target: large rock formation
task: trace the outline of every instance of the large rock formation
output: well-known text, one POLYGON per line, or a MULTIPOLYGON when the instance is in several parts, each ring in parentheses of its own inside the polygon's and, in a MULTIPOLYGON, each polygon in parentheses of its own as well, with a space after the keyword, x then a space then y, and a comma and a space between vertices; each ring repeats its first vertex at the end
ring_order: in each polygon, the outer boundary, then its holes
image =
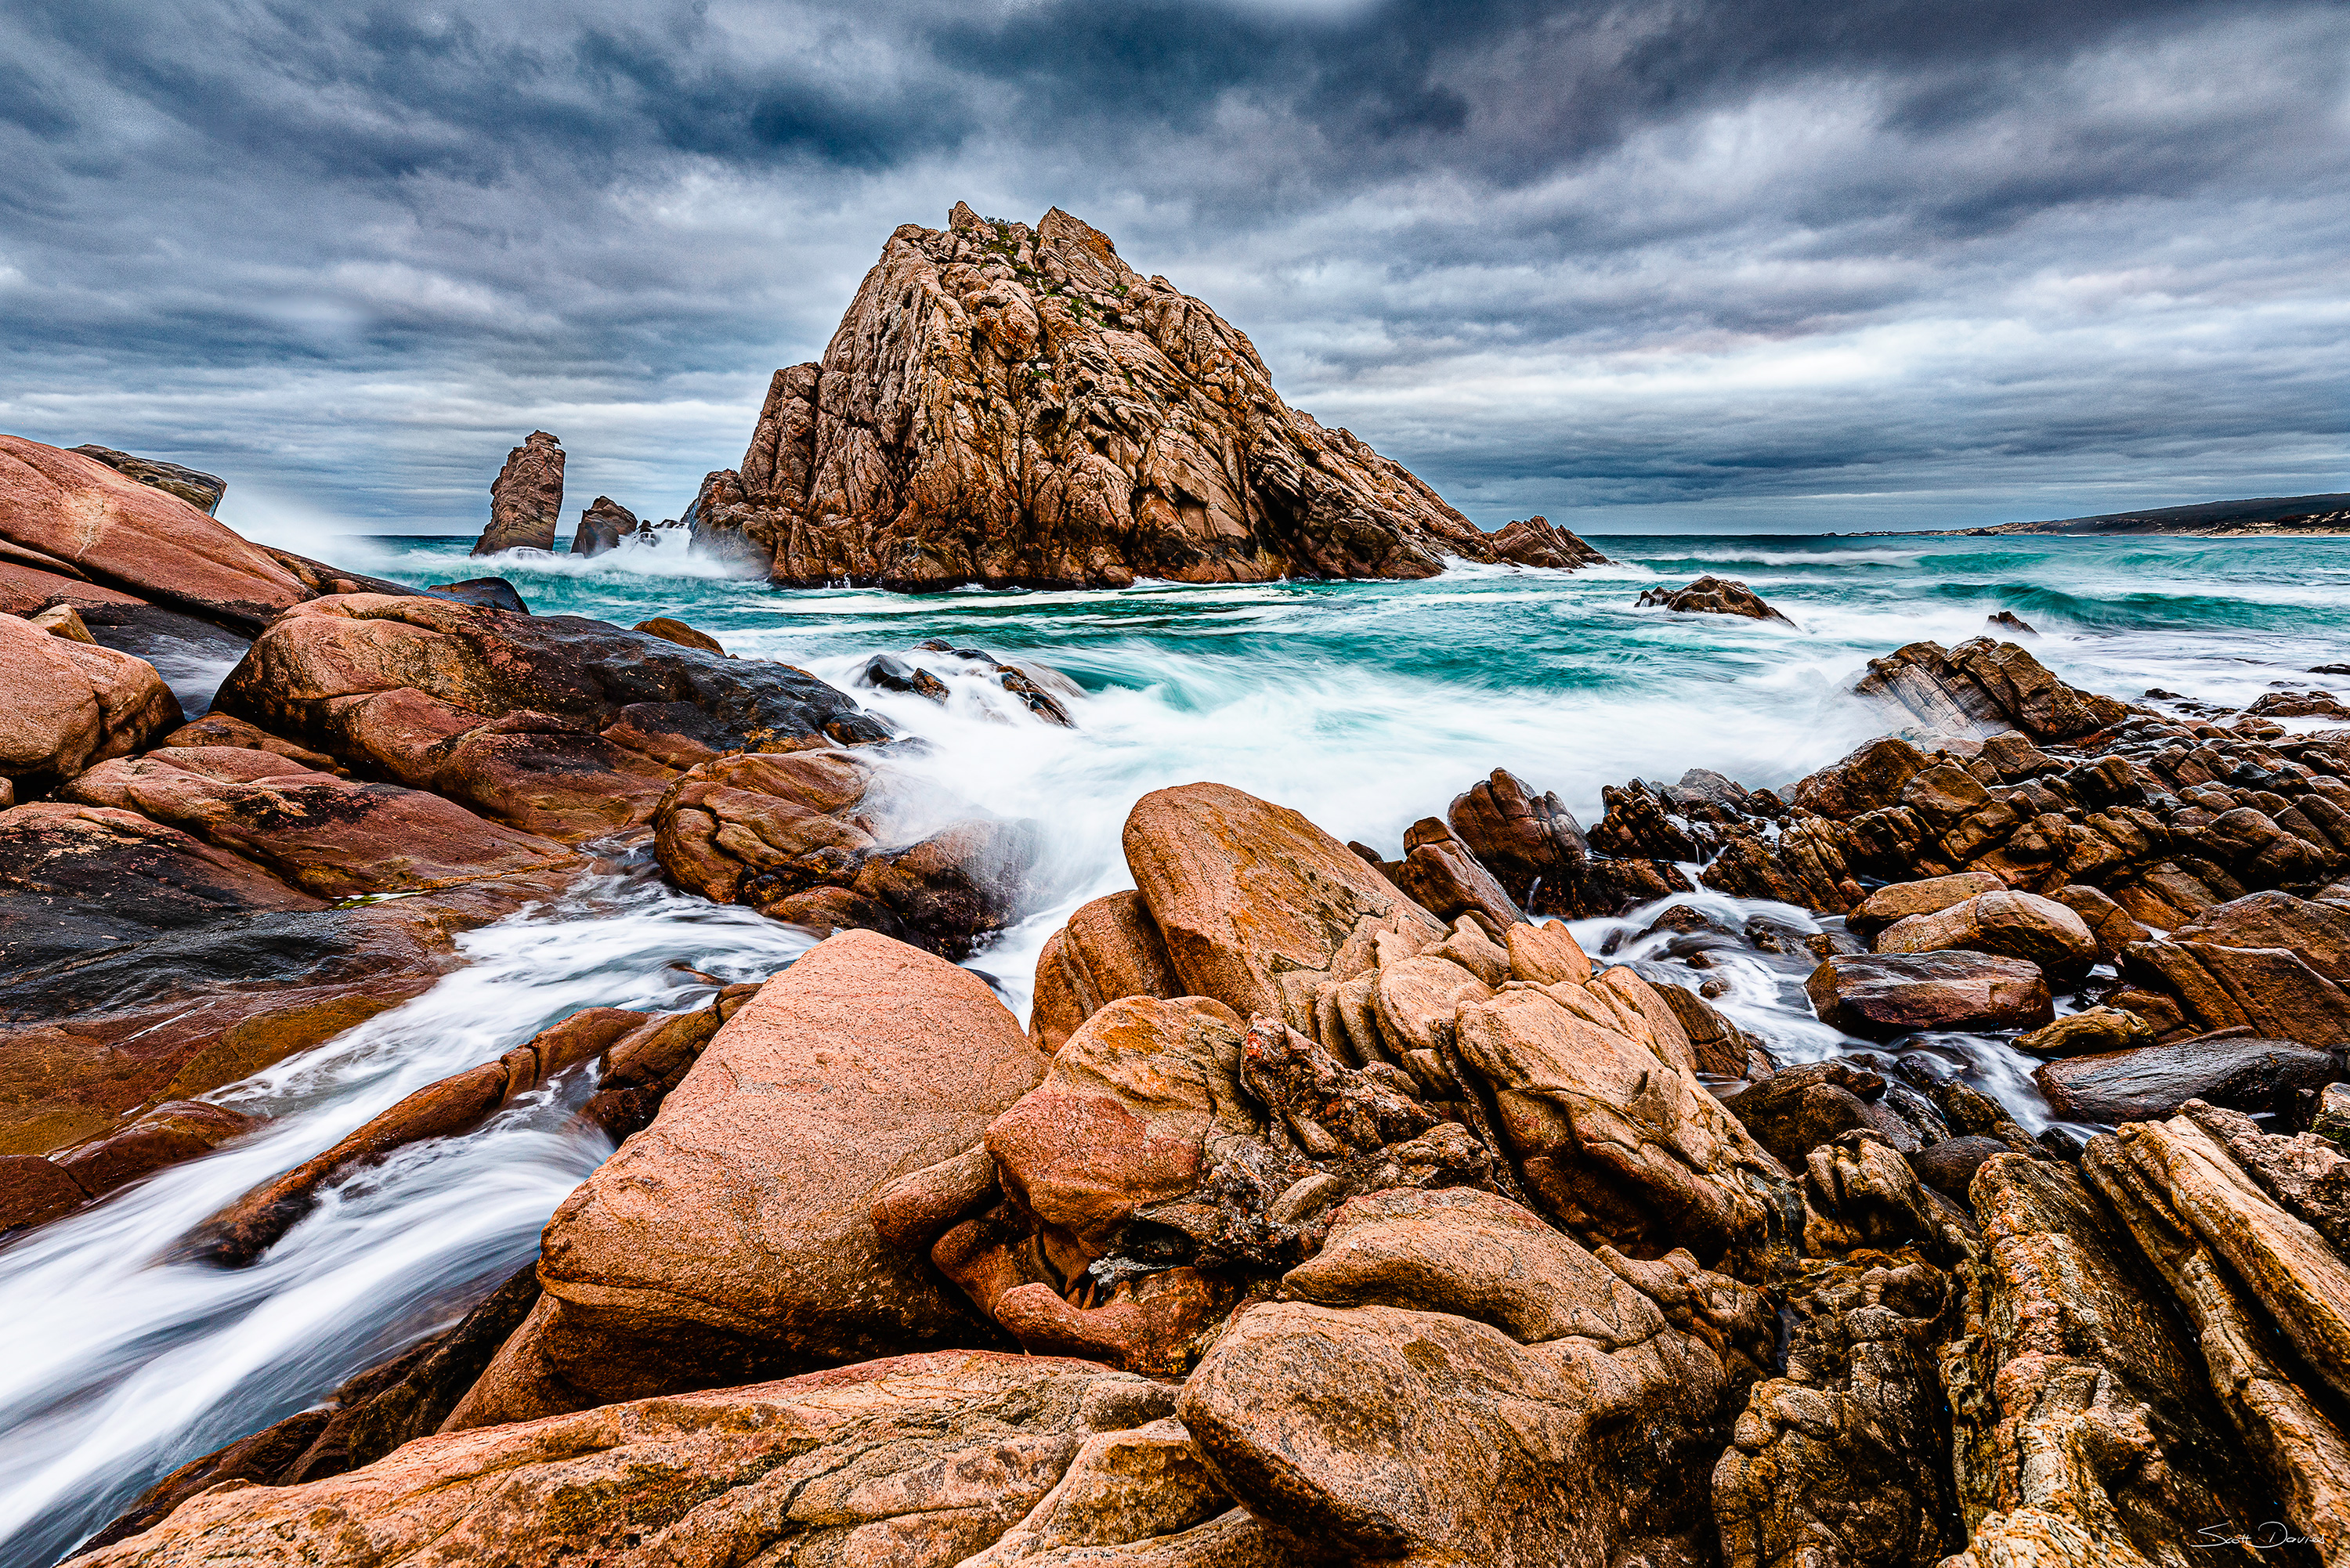
POLYGON ((565 453, 555 435, 536 430, 511 452, 493 486, 491 519, 471 552, 478 556, 515 548, 553 549, 563 500, 565 453))
POLYGON ((1055 208, 1035 226, 986 220, 958 202, 944 231, 901 225, 864 282, 821 361, 777 371, 741 469, 710 475, 691 515, 697 542, 799 587, 847 581, 915 592, 960 586, 1125 586, 1141 576, 1194 582, 1435 575, 1446 557, 1579 566, 1603 558, 1568 533, 1535 518, 1488 536, 1398 463, 1283 403, 1249 339, 1199 301, 1126 266, 1107 236, 1055 208))
POLYGON ((153 667, 137 658, 50 632, 13 616, 0 615, 0 687, 8 696, 0 708, 0 779, 21 786, 44 786, 73 776, 94 763, 136 751, 181 723, 182 708, 153 667))
POLYGON ((639 525, 639 519, 628 509, 607 496, 599 495, 592 505, 581 513, 575 533, 571 554, 587 558, 617 547, 622 539, 635 533, 639 525))

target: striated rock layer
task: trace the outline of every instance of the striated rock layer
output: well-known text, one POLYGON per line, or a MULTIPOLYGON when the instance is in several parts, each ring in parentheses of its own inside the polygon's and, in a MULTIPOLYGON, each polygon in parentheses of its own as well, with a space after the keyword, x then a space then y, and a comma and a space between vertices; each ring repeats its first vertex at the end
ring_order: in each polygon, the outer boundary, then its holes
POLYGON ((1164 280, 1135 274, 1104 234, 1055 208, 1031 227, 987 220, 958 202, 944 231, 900 225, 860 288, 821 360, 777 371, 741 469, 710 475, 691 515, 697 545, 766 570, 778 585, 872 584, 908 592, 966 585, 1121 587, 1141 576, 1205 583, 1303 577, 1429 577, 1449 557, 1571 568, 1604 559, 1570 533, 1535 518, 1487 535, 1397 462, 1284 403, 1248 337, 1164 280))

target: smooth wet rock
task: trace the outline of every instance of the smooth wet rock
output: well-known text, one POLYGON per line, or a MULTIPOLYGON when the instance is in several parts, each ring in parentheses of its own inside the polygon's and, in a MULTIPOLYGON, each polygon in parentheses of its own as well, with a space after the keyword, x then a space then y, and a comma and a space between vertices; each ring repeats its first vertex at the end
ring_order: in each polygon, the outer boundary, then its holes
POLYGON ((2058 1018, 2054 1022, 2018 1037, 2017 1048, 2038 1056, 2057 1057, 2106 1054, 2155 1045, 2155 1032, 2145 1019, 2137 1014, 2100 1005, 2058 1018))
POLYGON ((2071 979, 2084 977, 2098 960, 2097 940, 2081 918, 2061 903, 2027 893, 2002 890, 1981 894, 1936 913, 1910 916, 1877 932, 1875 946, 1878 953, 1919 953, 1952 950, 2002 954, 2033 962, 2054 978, 2071 979))
POLYGON ((1806 982, 1806 992, 1821 1020, 1850 1033, 1877 1038, 1926 1031, 1989 1032, 2033 1028, 2050 1021, 2054 1009, 2046 979, 2037 965, 2018 959, 1962 952, 1835 955, 1822 963, 1806 982))
POLYGON ((609 1406, 543 1422, 421 1438, 358 1470, 294 1486, 214 1489, 182 1502, 157 1525, 82 1559, 91 1568, 211 1561, 357 1568, 459 1554, 473 1560, 637 1565, 749 1563, 955 1564, 993 1545, 1048 1499, 1096 1436, 1165 1417, 1169 1392, 1145 1380, 1078 1361, 957 1350, 893 1358, 775 1382, 609 1406))
MULTIPOLYGON (((944 230, 900 225, 861 286, 821 360, 776 372, 740 468, 710 475, 691 512, 696 547, 797 587, 848 582, 928 592, 972 582, 999 587, 1126 587, 1141 576, 1194 582, 1436 575, 1447 556, 1493 562, 1503 542, 1476 527, 1402 468, 1344 431, 1327 429, 1284 404, 1251 343, 1201 302, 1128 268, 1107 236, 1056 208, 1031 225, 986 220, 959 203, 944 230)), ((1599 558, 1571 535, 1545 525, 1508 536, 1511 558, 1599 558)))
POLYGON ((251 630, 310 595, 307 587, 266 554, 178 496, 137 481, 92 457, 0 434, 0 541, 24 553, 17 560, 66 579, 88 582, 149 602, 251 630))
POLYGON ((1381 875, 1299 814, 1217 784, 1199 784, 1152 792, 1136 804, 1123 830, 1123 845, 1129 867, 1186 992, 1217 999, 1243 1016, 1269 1012, 1303 1031, 1313 1029, 1313 985, 1328 977, 1332 961, 1358 924, 1399 910, 1423 922, 1431 939, 1443 931, 1381 875))
MULTIPOLYGON (((236 874, 233 857, 197 867, 211 882, 204 898, 182 900, 178 888, 138 889, 139 908, 170 925, 140 931, 134 923, 82 922, 75 933, 91 940, 84 950, 0 974, 0 1152, 46 1152, 99 1136, 125 1112, 205 1094, 310 1048, 420 993, 463 961, 454 944, 457 934, 559 896, 571 882, 572 867, 515 874, 354 906, 328 908, 279 885, 286 908, 266 909, 255 889, 267 879, 256 866, 236 874)), ((129 857, 129 873, 117 882, 109 867, 88 872, 89 885, 139 888, 139 858, 161 849, 168 859, 152 872, 174 877, 192 839, 157 845, 152 835, 106 826, 102 855, 129 857)))
POLYGON ((875 1199, 889 1181, 972 1147, 993 1119, 1036 1083, 1045 1065, 1012 1016, 975 974, 874 932, 848 931, 828 939, 773 980, 717 1033, 646 1130, 635 1136, 559 1208, 543 1237, 540 1275, 546 1294, 454 1416, 452 1429, 530 1417, 593 1404, 934 1345, 973 1332, 968 1313, 921 1261, 884 1246, 869 1218, 875 1199))
POLYGON ((256 1127, 257 1118, 231 1108, 193 1100, 173 1100, 159 1105, 123 1128, 56 1156, 56 1161, 93 1199, 174 1164, 200 1157, 256 1127))
POLYGON ((274 753, 314 771, 340 774, 347 772, 334 757, 276 737, 246 722, 225 714, 209 713, 172 731, 157 743, 166 748, 234 747, 274 753))
POLYGON ((2002 1153, 2013 1152, 2011 1146, 2002 1139, 1972 1134, 1932 1143, 1908 1157, 1908 1162, 1921 1182, 1959 1204, 1967 1204, 1973 1178, 1985 1161, 2002 1153))
POLYGON ((2341 1054, 2310 1049, 2289 1041, 2229 1036, 2197 1039, 2043 1063, 2033 1075, 2054 1112, 2068 1119, 2111 1124, 2170 1116, 2190 1098, 2237 1109, 2269 1113, 2288 1107, 2296 1090, 2320 1087, 2343 1075, 2341 1054))
POLYGON ((591 557, 618 547, 621 541, 637 531, 640 522, 631 511, 607 496, 600 495, 579 516, 572 541, 571 555, 583 558, 591 557))
POLYGON ((45 1222, 72 1211, 87 1201, 89 1195, 70 1175, 53 1161, 34 1154, 0 1154, 0 1233, 45 1222))
POLYGON ((1791 621, 1742 582, 1705 575, 1677 589, 1659 587, 1644 591, 1636 602, 1640 607, 1658 607, 1679 612, 1719 614, 1757 620, 1773 620, 1791 625, 1791 621))
POLYGON ((536 430, 511 452, 491 488, 491 519, 471 552, 478 556, 515 548, 553 550, 562 506, 566 454, 555 436, 536 430))
POLYGON ((1901 1131, 1897 1118, 1879 1104, 1887 1088, 1885 1078, 1851 1062, 1835 1060, 1790 1066, 1723 1100, 1723 1105, 1761 1144, 1791 1170, 1802 1170, 1812 1149, 1854 1129, 1874 1128, 1892 1136, 1901 1131))
POLYGON ((8 696, 0 709, 0 776, 27 790, 44 790, 107 759, 141 750, 182 722, 181 706, 151 664, 109 649, 55 636, 16 617, 0 615, 0 687, 8 696))
POLYGON ((554 842, 474 815, 452 801, 394 784, 364 784, 314 772, 287 758, 247 748, 164 749, 101 764, 72 781, 59 794, 78 805, 130 809, 253 861, 303 891, 326 898, 435 888, 458 882, 548 870, 575 864, 572 854, 554 842))
POLYGON ((843 693, 790 666, 728 659, 580 617, 525 617, 426 598, 359 594, 316 600, 270 626, 220 691, 219 708, 270 732, 326 752, 356 767, 450 796, 518 826, 577 839, 639 826, 647 821, 679 773, 730 751, 789 751, 878 742, 889 732, 843 693))
POLYGON ((524 615, 531 613, 517 588, 507 579, 501 576, 490 576, 432 586, 432 593, 436 597, 481 608, 495 609, 524 615))

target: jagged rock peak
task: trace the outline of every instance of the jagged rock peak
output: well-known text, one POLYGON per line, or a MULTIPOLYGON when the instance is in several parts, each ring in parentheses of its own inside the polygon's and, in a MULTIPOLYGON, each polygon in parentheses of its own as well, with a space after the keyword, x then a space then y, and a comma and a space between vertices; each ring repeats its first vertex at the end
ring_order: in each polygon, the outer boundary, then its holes
POLYGON ((777 371, 741 469, 711 474, 691 514, 698 546, 767 569, 778 585, 876 584, 904 591, 986 586, 1124 586, 1140 576, 1199 582, 1305 577, 1424 577, 1449 557, 1569 567, 1604 559, 1573 535, 1538 519, 1488 535, 1400 465, 1283 402, 1250 339, 1200 301, 1126 265, 1107 235, 1055 207, 1034 226, 984 218, 958 202, 944 230, 900 225, 867 276, 821 360, 777 371))
POLYGON ((522 444, 511 450, 498 478, 493 483, 491 520, 472 551, 477 556, 515 548, 553 549, 559 521, 564 491, 565 453, 556 437, 543 431, 534 431, 522 444))

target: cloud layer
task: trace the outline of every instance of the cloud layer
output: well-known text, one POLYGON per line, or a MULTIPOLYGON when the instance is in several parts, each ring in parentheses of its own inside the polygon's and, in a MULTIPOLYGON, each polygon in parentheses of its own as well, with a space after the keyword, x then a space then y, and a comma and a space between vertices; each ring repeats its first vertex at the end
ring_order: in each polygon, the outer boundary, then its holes
POLYGON ((1009 218, 1067 207, 1252 334, 1292 401, 1399 456, 1481 522, 1541 511, 1586 529, 1940 526, 2229 496, 2350 489, 2350 14, 2338 7, 2064 0, 1932 7, 1858 0, 1789 5, 1191 0, 812 4, 588 0, 459 6, 360 0, 21 0, 0 15, 0 430, 151 452, 227 474, 233 517, 377 532, 472 531, 504 451, 536 425, 565 438, 576 508, 603 492, 657 517, 678 513, 705 470, 737 462, 769 370, 816 354, 893 225, 941 222, 954 199, 1009 218))

